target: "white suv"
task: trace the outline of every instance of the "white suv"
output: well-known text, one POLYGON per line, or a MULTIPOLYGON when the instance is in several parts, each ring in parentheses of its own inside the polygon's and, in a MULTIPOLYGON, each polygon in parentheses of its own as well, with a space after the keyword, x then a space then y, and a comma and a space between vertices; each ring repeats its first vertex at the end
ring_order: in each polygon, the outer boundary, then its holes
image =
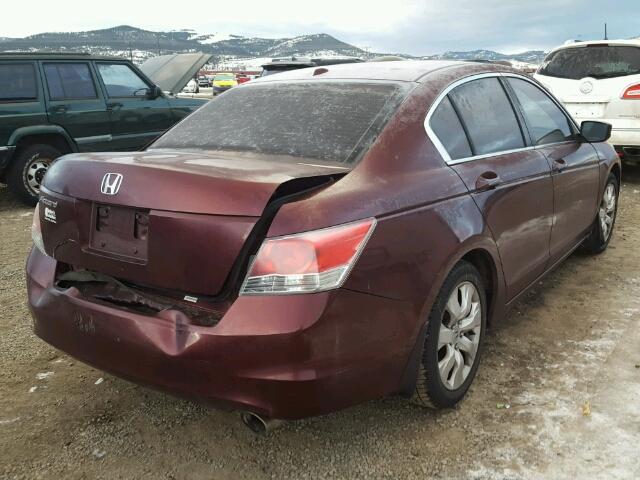
POLYGON ((613 144, 621 157, 640 161, 640 39, 636 40, 624 40, 581 42, 562 46, 551 51, 534 76, 552 92, 564 105, 569 112, 579 123, 585 120, 597 120, 612 124, 612 134, 609 142, 613 144))

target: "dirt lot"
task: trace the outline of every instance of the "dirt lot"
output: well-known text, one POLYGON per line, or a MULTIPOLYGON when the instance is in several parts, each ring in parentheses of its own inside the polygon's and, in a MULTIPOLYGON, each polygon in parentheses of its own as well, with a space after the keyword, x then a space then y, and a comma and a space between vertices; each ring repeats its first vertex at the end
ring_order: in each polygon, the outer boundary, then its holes
POLYGON ((237 414, 214 411, 143 388, 92 369, 49 347, 32 334, 25 299, 23 264, 30 245, 31 210, 15 203, 0 186, 0 478, 165 478, 169 479, 358 478, 582 479, 587 478, 640 479, 640 332, 638 321, 640 317, 640 169, 626 168, 617 228, 609 250, 597 258, 575 255, 533 291, 487 338, 487 350, 475 382, 466 400, 454 410, 437 412, 421 409, 395 397, 376 401, 327 416, 289 424, 267 436, 255 436, 242 425, 237 414))

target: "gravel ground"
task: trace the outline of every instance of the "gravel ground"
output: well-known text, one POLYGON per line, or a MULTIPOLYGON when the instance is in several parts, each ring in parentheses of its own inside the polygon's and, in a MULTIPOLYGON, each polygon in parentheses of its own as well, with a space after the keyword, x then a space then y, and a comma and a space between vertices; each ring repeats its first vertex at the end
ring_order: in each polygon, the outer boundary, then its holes
POLYGON ((266 436, 255 436, 242 425, 237 414, 212 410, 117 379, 80 363, 34 337, 25 300, 24 261, 30 246, 31 210, 14 202, 0 186, 0 478, 30 479, 47 478, 249 479, 282 478, 365 478, 514 479, 561 478, 640 479, 640 340, 640 258, 637 254, 640 230, 640 169, 626 168, 616 233, 607 252, 595 258, 574 254, 520 303, 507 319, 488 333, 485 355, 476 379, 466 399, 454 411, 423 410, 398 398, 378 400, 330 415, 288 424, 266 436))

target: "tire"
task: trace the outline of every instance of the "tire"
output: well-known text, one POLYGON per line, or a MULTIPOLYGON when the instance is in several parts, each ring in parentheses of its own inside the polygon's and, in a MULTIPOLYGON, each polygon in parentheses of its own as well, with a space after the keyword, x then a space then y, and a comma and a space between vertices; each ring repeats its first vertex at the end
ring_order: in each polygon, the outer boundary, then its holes
POLYGON ((451 271, 445 281, 433 305, 429 316, 415 391, 412 400, 419 405, 438 408, 451 408, 464 397, 476 374, 481 355, 487 315, 485 287, 481 275, 473 265, 465 261, 460 261, 451 271), (466 309, 465 300, 472 300, 466 309), (451 311, 457 311, 458 315, 454 316, 451 311))
POLYGON ((35 144, 19 149, 12 160, 7 177, 7 181, 10 191, 23 202, 30 205, 35 205, 38 200, 40 185, 46 171, 52 162, 62 154, 58 149, 45 144, 35 144))
POLYGON ((619 184, 616 176, 611 172, 608 177, 598 211, 589 235, 583 243, 582 247, 585 252, 591 254, 598 254, 605 251, 612 237, 617 214, 619 191, 619 184))

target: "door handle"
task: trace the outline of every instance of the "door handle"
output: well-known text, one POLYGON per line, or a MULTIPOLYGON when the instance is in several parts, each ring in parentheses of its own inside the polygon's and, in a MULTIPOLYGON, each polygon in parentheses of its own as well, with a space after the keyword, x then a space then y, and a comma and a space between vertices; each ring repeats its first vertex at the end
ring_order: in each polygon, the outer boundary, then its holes
POLYGON ((65 113, 67 112, 69 108, 68 105, 56 105, 51 107, 51 111, 54 113, 65 113))
POLYGON ((495 188, 496 185, 500 183, 500 178, 496 172, 490 171, 486 171, 480 175, 477 179, 475 184, 476 190, 487 190, 495 188))
POLYGON ((107 103, 107 110, 114 110, 122 107, 123 105, 122 103, 118 102, 107 103))
POLYGON ((566 160, 563 158, 559 158, 553 160, 554 169, 559 172, 566 168, 567 166, 566 160))

